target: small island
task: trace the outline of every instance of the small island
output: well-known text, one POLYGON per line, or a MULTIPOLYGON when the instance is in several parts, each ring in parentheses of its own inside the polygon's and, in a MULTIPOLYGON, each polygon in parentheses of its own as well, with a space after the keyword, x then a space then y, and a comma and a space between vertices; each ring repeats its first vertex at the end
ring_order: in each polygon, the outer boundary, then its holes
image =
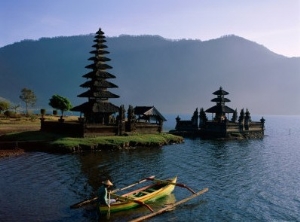
MULTIPOLYGON (((29 117, 19 115, 18 117, 12 118, 8 118, 0 116, 0 157, 8 157, 22 154, 28 151, 34 151, 54 153, 76 153, 86 151, 127 150, 130 149, 157 148, 171 144, 184 143, 182 136, 177 136, 167 133, 163 133, 143 134, 133 133, 120 136, 109 136, 89 137, 81 138, 68 136, 67 133, 44 132, 40 130, 40 121, 37 114, 29 117)), ((77 121, 77 116, 66 116, 64 123, 67 124, 72 124, 77 121)), ((54 122, 55 120, 57 123, 60 117, 51 115, 45 115, 44 117, 45 121, 54 122)))
POLYGON ((244 139, 259 138, 263 138, 264 134, 265 126, 265 120, 263 117, 258 121, 252 121, 250 114, 248 110, 241 109, 239 117, 237 117, 237 111, 225 105, 226 102, 230 102, 230 100, 224 96, 230 93, 223 90, 221 86, 219 89, 212 94, 218 96, 210 101, 216 102, 216 105, 204 111, 202 107, 199 115, 198 108, 197 108, 192 116, 191 120, 181 120, 179 116, 176 119, 176 125, 175 130, 172 130, 169 132, 175 135, 190 136, 198 136, 205 139, 244 139), (212 119, 208 120, 206 113, 212 113, 212 119), (231 119, 229 118, 229 114, 232 114, 231 119))

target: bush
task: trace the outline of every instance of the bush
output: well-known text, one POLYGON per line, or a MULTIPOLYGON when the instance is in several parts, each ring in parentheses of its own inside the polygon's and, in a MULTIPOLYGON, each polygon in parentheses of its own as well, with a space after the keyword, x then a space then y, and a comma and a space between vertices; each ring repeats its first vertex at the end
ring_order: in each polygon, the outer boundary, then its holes
POLYGON ((5 117, 10 118, 16 118, 17 117, 15 112, 13 112, 8 110, 4 112, 5 117))
POLYGON ((29 116, 30 120, 30 121, 34 121, 39 117, 35 115, 31 115, 29 116))

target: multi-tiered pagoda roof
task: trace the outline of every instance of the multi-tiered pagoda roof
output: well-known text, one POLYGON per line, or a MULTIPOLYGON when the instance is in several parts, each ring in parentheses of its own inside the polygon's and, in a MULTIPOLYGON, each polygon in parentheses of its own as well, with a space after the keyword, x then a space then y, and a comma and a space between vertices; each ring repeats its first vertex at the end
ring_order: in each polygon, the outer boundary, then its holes
POLYGON ((78 95, 78 97, 83 97, 88 98, 88 101, 80 105, 73 108, 72 111, 78 111, 84 114, 87 122, 100 123, 108 123, 109 116, 114 113, 118 112, 119 109, 120 108, 109 102, 109 99, 114 98, 119 98, 119 96, 107 90, 113 88, 117 88, 119 87, 106 79, 110 79, 117 78, 106 70, 112 69, 112 67, 105 63, 111 60, 105 56, 110 52, 104 50, 108 47, 104 43, 106 42, 105 38, 104 33, 100 28, 96 33, 94 41, 96 44, 93 45, 94 51, 93 49, 90 53, 94 55, 88 59, 94 63, 86 66, 87 69, 91 69, 91 71, 82 76, 88 80, 79 86, 88 90, 78 95))
POLYGON ((210 113, 215 113, 217 117, 224 115, 227 113, 234 113, 235 111, 231 108, 225 105, 226 102, 230 102, 231 101, 223 96, 230 94, 221 88, 223 87, 220 87, 219 90, 215 91, 213 94, 218 96, 210 101, 215 102, 216 102, 216 105, 206 110, 205 112, 210 113))

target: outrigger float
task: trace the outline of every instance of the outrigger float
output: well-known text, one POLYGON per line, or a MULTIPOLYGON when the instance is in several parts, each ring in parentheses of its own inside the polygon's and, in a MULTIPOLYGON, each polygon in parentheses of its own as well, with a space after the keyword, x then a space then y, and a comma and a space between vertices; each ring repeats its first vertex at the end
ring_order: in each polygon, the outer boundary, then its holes
MULTIPOLYGON (((208 188, 203 189, 197 192, 196 192, 186 185, 181 183, 177 183, 177 177, 165 180, 156 179, 154 176, 152 176, 139 180, 139 181, 128 186, 123 188, 114 190, 109 193, 110 196, 117 199, 117 201, 111 204, 109 209, 106 205, 100 206, 100 211, 104 213, 108 213, 122 211, 131 209, 139 206, 143 206, 148 208, 151 212, 150 214, 140 217, 131 221, 132 222, 136 222, 144 220, 155 216, 172 209, 176 206, 180 204, 184 203, 208 191, 208 188), (172 193, 175 187, 176 186, 188 189, 192 194, 192 195, 186 198, 164 207, 155 212, 147 202, 155 200, 172 193), (117 195, 116 192, 124 190, 130 188, 143 182, 149 181, 149 180, 154 182, 149 185, 130 192, 122 195, 117 195)), ((89 204, 95 203, 98 197, 93 197, 95 198, 88 199, 72 205, 71 208, 78 208, 83 206, 89 204)))

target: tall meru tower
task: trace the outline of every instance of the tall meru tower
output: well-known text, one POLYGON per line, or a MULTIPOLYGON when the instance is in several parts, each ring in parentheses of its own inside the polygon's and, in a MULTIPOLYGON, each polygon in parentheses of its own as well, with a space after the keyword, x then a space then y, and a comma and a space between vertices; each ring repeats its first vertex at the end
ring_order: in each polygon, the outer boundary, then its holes
POLYGON ((110 52, 104 50, 108 47, 104 43, 106 42, 105 38, 104 33, 100 28, 96 33, 94 41, 96 43, 92 46, 94 50, 90 52, 93 56, 87 60, 90 60, 94 62, 84 68, 92 69, 91 71, 82 76, 88 80, 79 86, 88 90, 83 93, 78 95, 78 97, 84 97, 88 98, 88 101, 82 104, 71 109, 73 111, 77 111, 84 115, 84 121, 87 123, 92 123, 109 124, 111 115, 119 111, 119 107, 109 102, 109 99, 114 98, 119 98, 119 96, 112 93, 107 90, 110 88, 118 88, 118 86, 106 80, 117 77, 106 71, 113 68, 105 63, 111 60, 105 56, 110 52))

